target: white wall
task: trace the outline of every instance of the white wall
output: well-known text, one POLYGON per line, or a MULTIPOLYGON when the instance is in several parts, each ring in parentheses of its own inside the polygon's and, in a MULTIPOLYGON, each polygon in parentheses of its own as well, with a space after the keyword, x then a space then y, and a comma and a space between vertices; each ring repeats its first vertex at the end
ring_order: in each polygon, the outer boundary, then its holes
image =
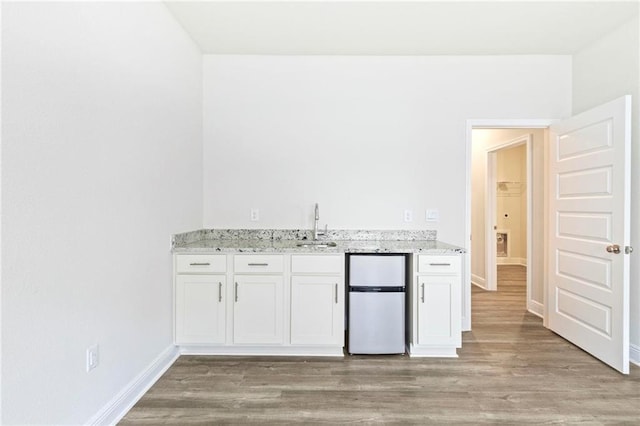
POLYGON ((638 16, 625 25, 574 55, 573 62, 573 113, 576 114, 624 95, 632 94, 632 155, 631 164, 632 176, 631 191, 632 195, 631 206, 631 244, 636 250, 631 255, 631 342, 635 347, 635 362, 640 363, 640 193, 640 127, 640 28, 638 16))
POLYGON ((202 226, 201 106, 202 96, 202 55, 161 3, 4 3, 2 17, 2 150, 2 340, 2 424, 80 424, 86 422, 172 344, 171 264, 169 234, 202 226), (100 366, 88 374, 85 370, 85 348, 97 342, 100 348, 100 366))
POLYGON ((532 240, 531 279, 532 283, 531 292, 531 298, 534 306, 529 306, 542 315, 541 305, 543 301, 544 271, 544 215, 545 193, 544 185, 545 129, 473 129, 472 144, 472 194, 471 207, 472 215, 471 272, 474 283, 484 287, 486 278, 485 261, 485 205, 486 155, 487 151, 528 134, 532 134, 532 180, 531 184, 533 201, 532 206, 532 240))
POLYGON ((465 210, 465 144, 466 120, 472 118, 553 118, 569 115, 571 92, 571 58, 563 56, 463 57, 348 57, 224 56, 206 55, 204 62, 204 227, 238 227, 311 228, 313 203, 319 201, 321 221, 331 228, 414 229, 437 229, 440 240, 463 246, 468 242, 464 234, 465 210), (441 220, 435 225, 424 220, 426 208, 439 208, 441 220), (261 209, 261 222, 249 222, 251 207, 261 209), (403 223, 403 209, 413 209, 413 223, 403 223))

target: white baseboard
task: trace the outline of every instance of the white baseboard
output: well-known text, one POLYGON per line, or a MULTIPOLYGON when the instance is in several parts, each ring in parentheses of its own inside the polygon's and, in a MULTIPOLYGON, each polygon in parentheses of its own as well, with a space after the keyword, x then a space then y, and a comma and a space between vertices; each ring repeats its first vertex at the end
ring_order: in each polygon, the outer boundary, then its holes
POLYGON ((465 332, 466 331, 471 331, 471 322, 468 316, 463 316, 462 319, 461 331, 465 332))
POLYGON ((499 265, 514 265, 527 266, 527 259, 525 258, 509 257, 497 257, 495 262, 499 265))
POLYGON ((541 318, 545 317, 544 316, 544 305, 536 301, 530 300, 528 304, 528 311, 533 314, 541 318))
POLYGON ((135 404, 178 358, 180 354, 176 346, 172 345, 165 350, 154 360, 136 377, 130 382, 110 401, 89 420, 86 424, 95 425, 114 425, 123 418, 126 414, 135 404))
POLYGON ((632 344, 630 344, 630 352, 629 359, 630 357, 630 362, 636 365, 640 366, 640 346, 632 344))
POLYGON ((471 274, 471 283, 483 289, 487 290, 486 283, 486 279, 479 276, 475 274, 471 274))

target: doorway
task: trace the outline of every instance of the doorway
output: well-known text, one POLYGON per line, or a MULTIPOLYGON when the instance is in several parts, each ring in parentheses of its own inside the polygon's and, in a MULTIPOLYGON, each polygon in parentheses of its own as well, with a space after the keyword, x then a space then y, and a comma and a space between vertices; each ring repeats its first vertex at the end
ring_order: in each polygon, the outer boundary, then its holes
POLYGON ((526 267, 526 310, 540 317, 544 317, 544 302, 545 298, 544 275, 545 250, 544 246, 545 226, 544 216, 545 194, 545 151, 549 122, 540 121, 519 125, 514 122, 488 122, 470 121, 468 126, 469 172, 469 226, 470 235, 468 265, 469 300, 471 283, 486 290, 497 290, 497 264, 520 264, 526 267), (502 153, 509 152, 513 158, 521 156, 524 163, 514 164, 514 158, 508 159, 511 172, 498 171, 498 159, 502 153), (504 249, 504 256, 498 256, 498 248, 504 249), (498 247, 498 230, 501 235, 501 247, 498 247), (515 148, 522 150, 516 154, 515 148))
MULTIPOLYGON (((497 290, 497 270, 499 265, 519 265, 526 268, 526 280, 527 300, 530 300, 531 288, 530 264, 531 250, 531 191, 532 173, 531 166, 533 133, 528 133, 503 143, 500 138, 505 136, 503 130, 489 129, 479 129, 474 131, 475 149, 483 149, 486 163, 484 208, 485 212, 485 246, 484 255, 485 269, 484 288, 493 291, 497 290)), ((481 199, 473 205, 480 208, 481 199)))

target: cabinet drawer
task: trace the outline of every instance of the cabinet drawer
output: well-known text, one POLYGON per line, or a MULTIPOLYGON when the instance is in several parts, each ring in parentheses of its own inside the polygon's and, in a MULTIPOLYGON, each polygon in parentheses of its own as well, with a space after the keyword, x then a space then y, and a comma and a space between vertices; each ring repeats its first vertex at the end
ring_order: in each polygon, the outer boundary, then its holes
POLYGON ((236 255, 234 258, 234 273, 280 273, 284 271, 284 260, 282 255, 236 255))
POLYGON ((292 255, 291 260, 291 269, 292 273, 333 273, 338 274, 342 273, 344 266, 344 256, 329 255, 325 256, 317 255, 292 255))
POLYGON ((209 273, 226 272, 226 255, 212 255, 204 254, 202 255, 176 255, 176 273, 209 273))
POLYGON ((460 256, 445 256, 423 255, 418 255, 418 273, 445 274, 460 274, 460 256))

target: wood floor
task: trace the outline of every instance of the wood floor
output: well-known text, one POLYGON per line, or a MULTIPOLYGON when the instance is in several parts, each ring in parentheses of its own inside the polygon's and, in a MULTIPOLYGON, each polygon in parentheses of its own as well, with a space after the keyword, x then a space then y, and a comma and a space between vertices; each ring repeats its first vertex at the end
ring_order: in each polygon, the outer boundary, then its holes
POLYGON ((238 357, 182 356, 133 408, 122 421, 121 425, 164 424, 244 424, 248 423, 289 424, 325 423, 468 424, 492 423, 515 424, 640 424, 640 368, 632 365, 630 376, 623 376, 544 328, 539 318, 525 311, 525 269, 518 266, 500 266, 498 292, 488 292, 473 288, 473 331, 464 333, 459 359, 410 359, 405 356, 356 356, 344 358, 238 357))

